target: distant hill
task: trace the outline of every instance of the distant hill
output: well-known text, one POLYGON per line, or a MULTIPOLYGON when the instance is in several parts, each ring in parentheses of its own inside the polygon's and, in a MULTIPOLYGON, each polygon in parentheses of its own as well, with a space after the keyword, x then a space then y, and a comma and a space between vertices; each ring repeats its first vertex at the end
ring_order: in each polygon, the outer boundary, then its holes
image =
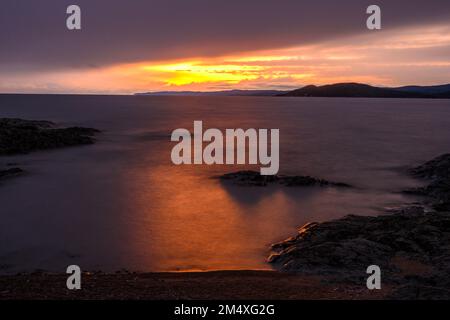
POLYGON ((330 85, 318 86, 311 85, 298 89, 297 89, 281 95, 282 96, 291 96, 314 97, 357 97, 380 98, 430 98, 431 96, 427 94, 419 92, 398 90, 393 88, 384 88, 371 86, 366 84, 352 83, 339 83, 330 85))
POLYGON ((415 92, 419 93, 432 95, 449 94, 450 92, 450 84, 443 84, 445 85, 425 86, 405 86, 396 88, 392 88, 399 91, 410 92, 415 92))
POLYGON ((275 96, 283 94, 288 91, 270 90, 226 90, 224 91, 203 92, 191 91, 165 91, 155 92, 137 93, 134 95, 143 96, 202 96, 275 96))
POLYGON ((394 88, 384 87, 379 87, 358 83, 339 83, 320 86, 310 85, 291 91, 265 90, 230 90, 206 92, 196 91, 166 91, 138 93, 134 95, 143 96, 275 96, 298 97, 353 97, 376 98, 433 98, 450 99, 450 84, 430 86, 406 86, 394 88))
POLYGON ((450 99, 450 91, 446 92, 445 92, 437 94, 436 95, 437 98, 448 99, 450 99))

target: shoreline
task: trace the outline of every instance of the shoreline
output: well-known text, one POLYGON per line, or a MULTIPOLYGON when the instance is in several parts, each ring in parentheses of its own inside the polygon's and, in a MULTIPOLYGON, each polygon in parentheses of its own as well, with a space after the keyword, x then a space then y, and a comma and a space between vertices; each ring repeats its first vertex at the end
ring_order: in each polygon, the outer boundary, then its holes
POLYGON ((393 287, 386 285, 380 290, 367 290, 365 283, 353 284, 333 281, 329 278, 324 276, 314 276, 285 273, 274 271, 240 270, 221 271, 187 272, 160 272, 138 273, 127 272, 107 273, 83 273, 81 283, 82 290, 70 291, 66 287, 67 274, 40 273, 20 274, 12 276, 0 276, 0 300, 104 300, 108 299, 117 300, 141 299, 146 300, 318 300, 323 299, 328 300, 383 299, 390 295, 393 287))

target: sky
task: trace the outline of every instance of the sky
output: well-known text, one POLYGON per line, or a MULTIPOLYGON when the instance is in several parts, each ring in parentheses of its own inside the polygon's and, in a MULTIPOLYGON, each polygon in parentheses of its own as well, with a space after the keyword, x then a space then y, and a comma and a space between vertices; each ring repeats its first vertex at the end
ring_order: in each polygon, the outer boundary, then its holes
POLYGON ((197 90, 202 91, 237 89, 275 89, 288 90, 311 84, 317 85, 340 82, 361 82, 379 86, 424 85, 450 83, 450 0, 374 0, 316 0, 312 1, 294 0, 147 0, 69 0, 2 0, 0 4, 0 93, 86 93, 127 94, 136 92, 197 90), (82 30, 70 31, 66 28, 66 7, 75 3, 81 7, 82 30), (382 30, 366 29, 366 8, 372 4, 380 5, 382 16, 382 30))

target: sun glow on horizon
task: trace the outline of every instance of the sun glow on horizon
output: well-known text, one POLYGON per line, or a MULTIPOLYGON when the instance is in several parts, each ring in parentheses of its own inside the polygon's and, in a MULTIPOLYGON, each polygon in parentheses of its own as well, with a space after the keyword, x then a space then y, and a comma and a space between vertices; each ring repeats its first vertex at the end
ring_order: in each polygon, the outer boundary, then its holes
POLYGON ((448 58, 430 59, 415 59, 409 56, 412 51, 445 48, 450 46, 450 38, 447 33, 450 28, 446 26, 430 26, 427 30, 421 29, 421 33, 405 29, 385 34, 382 38, 373 35, 350 39, 344 42, 333 42, 244 53, 233 55, 213 57, 199 57, 194 59, 143 63, 137 66, 148 78, 156 79, 156 90, 197 90, 208 91, 228 89, 291 89, 307 84, 324 84, 336 82, 363 82, 376 85, 396 85, 402 82, 395 73, 413 72, 412 67, 419 72, 426 70, 443 72, 438 67, 450 67, 448 58))
POLYGON ((168 85, 181 86, 196 83, 207 83, 222 82, 230 84, 237 84, 245 80, 253 80, 258 78, 265 68, 260 66, 251 66, 231 64, 206 65, 198 60, 194 62, 189 62, 170 64, 154 65, 144 66, 143 69, 150 72, 156 72, 169 77, 164 81, 168 85))

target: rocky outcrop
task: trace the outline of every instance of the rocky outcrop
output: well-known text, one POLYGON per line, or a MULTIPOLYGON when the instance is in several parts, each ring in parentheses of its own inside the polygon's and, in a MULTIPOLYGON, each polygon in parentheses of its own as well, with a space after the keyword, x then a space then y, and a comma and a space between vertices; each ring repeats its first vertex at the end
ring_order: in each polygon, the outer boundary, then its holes
POLYGON ((389 267, 389 260, 398 253, 412 258, 429 261, 431 257, 446 254, 450 257, 450 247, 441 248, 440 244, 450 241, 450 215, 436 212, 426 213, 419 205, 400 209, 394 213, 374 217, 350 215, 341 219, 320 223, 309 223, 300 228, 298 234, 294 237, 272 246, 275 253, 268 259, 280 269, 286 271, 309 271, 340 272, 351 273, 355 270, 361 270, 371 264, 389 267))
POLYGON ((367 277, 366 268, 370 265, 377 265, 382 269, 383 281, 396 285, 391 298, 400 299, 450 299, 450 293, 450 222, 449 201, 450 153, 436 158, 418 167, 411 169, 410 173, 417 177, 429 180, 430 185, 407 191, 429 197, 432 207, 417 205, 407 205, 376 217, 350 215, 341 219, 319 223, 309 223, 300 228, 297 235, 272 246, 273 253, 268 260, 278 270, 290 272, 313 274, 328 274, 336 276, 336 279, 361 282, 367 277))
MULTIPOLYGON (((421 206, 412 206, 400 209, 392 213, 375 217, 351 215, 337 220, 320 223, 310 223, 300 228, 296 236, 272 246, 273 252, 268 261, 277 269, 282 271, 312 274, 327 274, 336 276, 336 279, 361 282, 367 277, 366 270, 369 265, 378 265, 383 273, 383 280, 397 284, 404 291, 408 288, 412 288, 432 286, 441 293, 449 289, 450 255, 450 216, 448 212, 425 212, 421 206), (417 264, 423 266, 425 273, 404 274, 403 266, 398 264, 399 259, 406 261, 407 265, 417 264)), ((411 297, 416 293, 410 292, 411 297)))
POLYGON ((94 135, 99 132, 97 129, 79 127, 59 128, 53 123, 48 121, 35 121, 18 119, 0 118, 0 155, 22 154, 37 150, 41 150, 80 145, 91 144, 95 142, 94 135))
MULTIPOLYGON (((79 127, 61 128, 57 127, 54 123, 47 121, 40 121, 26 120, 11 118, 0 118, 0 156, 19 154, 25 154, 33 151, 57 148, 81 145, 91 144, 95 142, 94 136, 99 130, 88 128, 79 127)), ((0 168, 0 180, 15 177, 20 175, 25 172, 20 168, 14 166, 17 164, 6 164, 11 168, 3 169, 0 168)))
POLYGON ((405 190, 406 193, 414 194, 429 197, 429 203, 435 210, 442 211, 450 211, 450 154, 445 154, 436 158, 410 170, 409 173, 415 177, 425 179, 429 184, 423 187, 405 190))
POLYGON ((291 187, 310 187, 314 186, 325 187, 352 187, 345 183, 341 183, 333 182, 308 176, 296 176, 276 175, 264 176, 255 171, 239 171, 236 172, 225 174, 219 177, 222 181, 228 181, 241 186, 267 186, 272 184, 276 184, 291 187))

